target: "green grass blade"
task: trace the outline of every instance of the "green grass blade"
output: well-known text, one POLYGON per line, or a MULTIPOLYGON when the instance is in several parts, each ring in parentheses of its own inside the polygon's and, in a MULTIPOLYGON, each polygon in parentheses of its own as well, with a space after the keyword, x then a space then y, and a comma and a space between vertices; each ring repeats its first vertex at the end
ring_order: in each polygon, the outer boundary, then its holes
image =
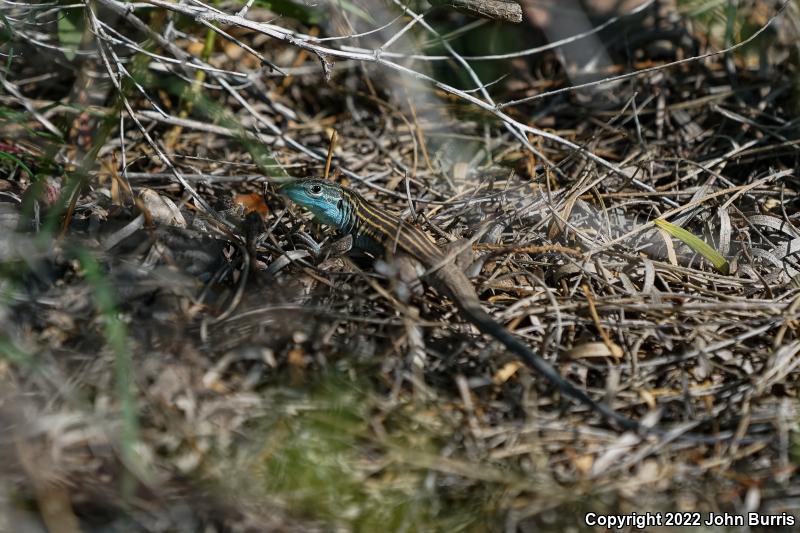
POLYGON ((76 54, 75 50, 79 49, 81 43, 83 31, 82 28, 82 14, 79 12, 70 12, 60 16, 57 23, 59 41, 63 49, 63 53, 70 62, 75 58, 76 54))
POLYGON ((726 275, 729 273, 729 265, 726 259, 718 252, 703 240, 685 229, 661 219, 658 219, 653 222, 656 226, 664 230, 672 236, 680 240, 696 252, 700 254, 714 266, 717 270, 726 275))
POLYGON ((0 160, 7 160, 17 165, 23 169, 28 175, 31 179, 34 175, 32 171, 21 159, 10 153, 2 151, 0 151, 0 160))
MULTIPOLYGON (((121 442, 122 454, 130 466, 138 466, 134 447, 138 439, 138 420, 134 387, 132 354, 130 348, 128 331, 125 322, 120 318, 113 287, 104 274, 98 261, 86 250, 76 248, 75 253, 81 265, 85 278, 92 289, 95 305, 104 322, 104 334, 106 342, 114 355, 115 380, 121 406, 122 436, 121 442)), ((134 479, 127 474, 121 478, 123 496, 131 498, 134 485, 134 479)))

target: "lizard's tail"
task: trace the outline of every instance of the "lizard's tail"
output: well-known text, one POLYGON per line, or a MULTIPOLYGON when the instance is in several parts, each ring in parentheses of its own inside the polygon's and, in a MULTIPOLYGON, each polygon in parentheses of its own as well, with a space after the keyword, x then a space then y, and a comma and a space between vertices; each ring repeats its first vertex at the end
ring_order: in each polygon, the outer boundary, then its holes
POLYGON ((589 395, 566 380, 556 369, 517 338, 500 325, 481 308, 462 306, 461 310, 482 332, 495 338, 503 344, 529 366, 558 388, 564 394, 586 405, 601 414, 610 422, 625 430, 640 431, 641 427, 638 422, 622 415, 605 404, 592 399, 589 395))
POLYGON ((631 430, 640 433, 643 429, 639 422, 624 416, 603 403, 594 400, 587 393, 571 384, 550 364, 492 318, 482 307, 469 282, 460 270, 458 275, 463 276, 466 284, 462 283, 451 284, 447 287, 451 293, 458 291, 458 294, 452 294, 454 301, 467 319, 477 326, 480 331, 493 337, 503 344, 529 366, 558 388, 563 394, 586 405, 604 416, 608 421, 624 430, 631 430), (469 287, 469 292, 465 289, 459 292, 458 287, 469 287))

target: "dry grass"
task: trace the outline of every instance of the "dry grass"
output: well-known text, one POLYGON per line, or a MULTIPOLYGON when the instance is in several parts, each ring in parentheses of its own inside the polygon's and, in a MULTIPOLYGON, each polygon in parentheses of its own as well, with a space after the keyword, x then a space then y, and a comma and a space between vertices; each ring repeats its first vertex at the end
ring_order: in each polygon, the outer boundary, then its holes
POLYGON ((272 1, 275 11, 294 6, 290 16, 277 18, 263 6, 142 3, 129 10, 111 0, 81 6, 3 4, 4 95, 0 96, 0 424, 3 429, 0 530, 238 531, 585 530, 584 513, 687 511, 775 514, 800 512, 797 465, 800 268, 798 5, 745 2, 733 10, 711 3, 645 6, 584 38, 573 31, 562 48, 506 59, 468 59, 519 50, 519 44, 563 38, 534 27, 484 23, 441 9, 411 23, 395 4, 358 2, 317 10, 272 1), (337 132, 333 165, 338 180, 426 227, 441 243, 482 232, 472 275, 487 309, 576 383, 625 414, 667 428, 671 434, 643 439, 609 430, 595 414, 556 396, 553 389, 459 319, 454 307, 431 290, 403 299, 389 269, 339 256, 327 245, 334 237, 276 195, 272 184, 289 176, 321 176, 332 132, 337 132), (665 219, 702 239, 728 261, 725 273, 653 223, 665 219), (580 51, 605 50, 592 73, 580 72, 580 51))

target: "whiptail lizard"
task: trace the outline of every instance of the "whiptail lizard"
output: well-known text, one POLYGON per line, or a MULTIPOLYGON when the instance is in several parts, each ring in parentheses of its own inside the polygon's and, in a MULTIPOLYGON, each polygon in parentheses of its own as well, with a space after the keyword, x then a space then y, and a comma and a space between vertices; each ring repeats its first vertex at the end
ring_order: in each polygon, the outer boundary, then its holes
POLYGON ((377 257, 388 253, 395 257, 405 254, 419 262, 427 271, 426 279, 438 290, 449 296, 458 307, 463 317, 472 323, 482 332, 498 340, 523 361, 557 387, 562 393, 602 414, 610 423, 621 429, 640 432, 643 428, 638 422, 624 416, 604 404, 593 399, 585 392, 572 385, 541 357, 497 322, 484 310, 471 282, 461 270, 436 245, 425 232, 370 203, 357 193, 328 181, 316 179, 304 179, 283 184, 278 191, 310 211, 320 223, 336 228, 341 234, 352 236, 353 248, 377 257))

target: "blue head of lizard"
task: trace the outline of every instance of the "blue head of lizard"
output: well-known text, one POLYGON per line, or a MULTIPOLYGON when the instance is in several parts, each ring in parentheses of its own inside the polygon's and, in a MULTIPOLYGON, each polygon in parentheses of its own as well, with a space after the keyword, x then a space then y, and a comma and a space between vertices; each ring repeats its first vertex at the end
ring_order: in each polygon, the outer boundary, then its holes
POLYGON ((286 196, 294 202, 310 211, 318 221, 326 225, 332 226, 342 231, 347 225, 348 211, 345 206, 347 200, 341 187, 328 181, 317 179, 301 179, 284 184, 279 188, 279 192, 286 196))

